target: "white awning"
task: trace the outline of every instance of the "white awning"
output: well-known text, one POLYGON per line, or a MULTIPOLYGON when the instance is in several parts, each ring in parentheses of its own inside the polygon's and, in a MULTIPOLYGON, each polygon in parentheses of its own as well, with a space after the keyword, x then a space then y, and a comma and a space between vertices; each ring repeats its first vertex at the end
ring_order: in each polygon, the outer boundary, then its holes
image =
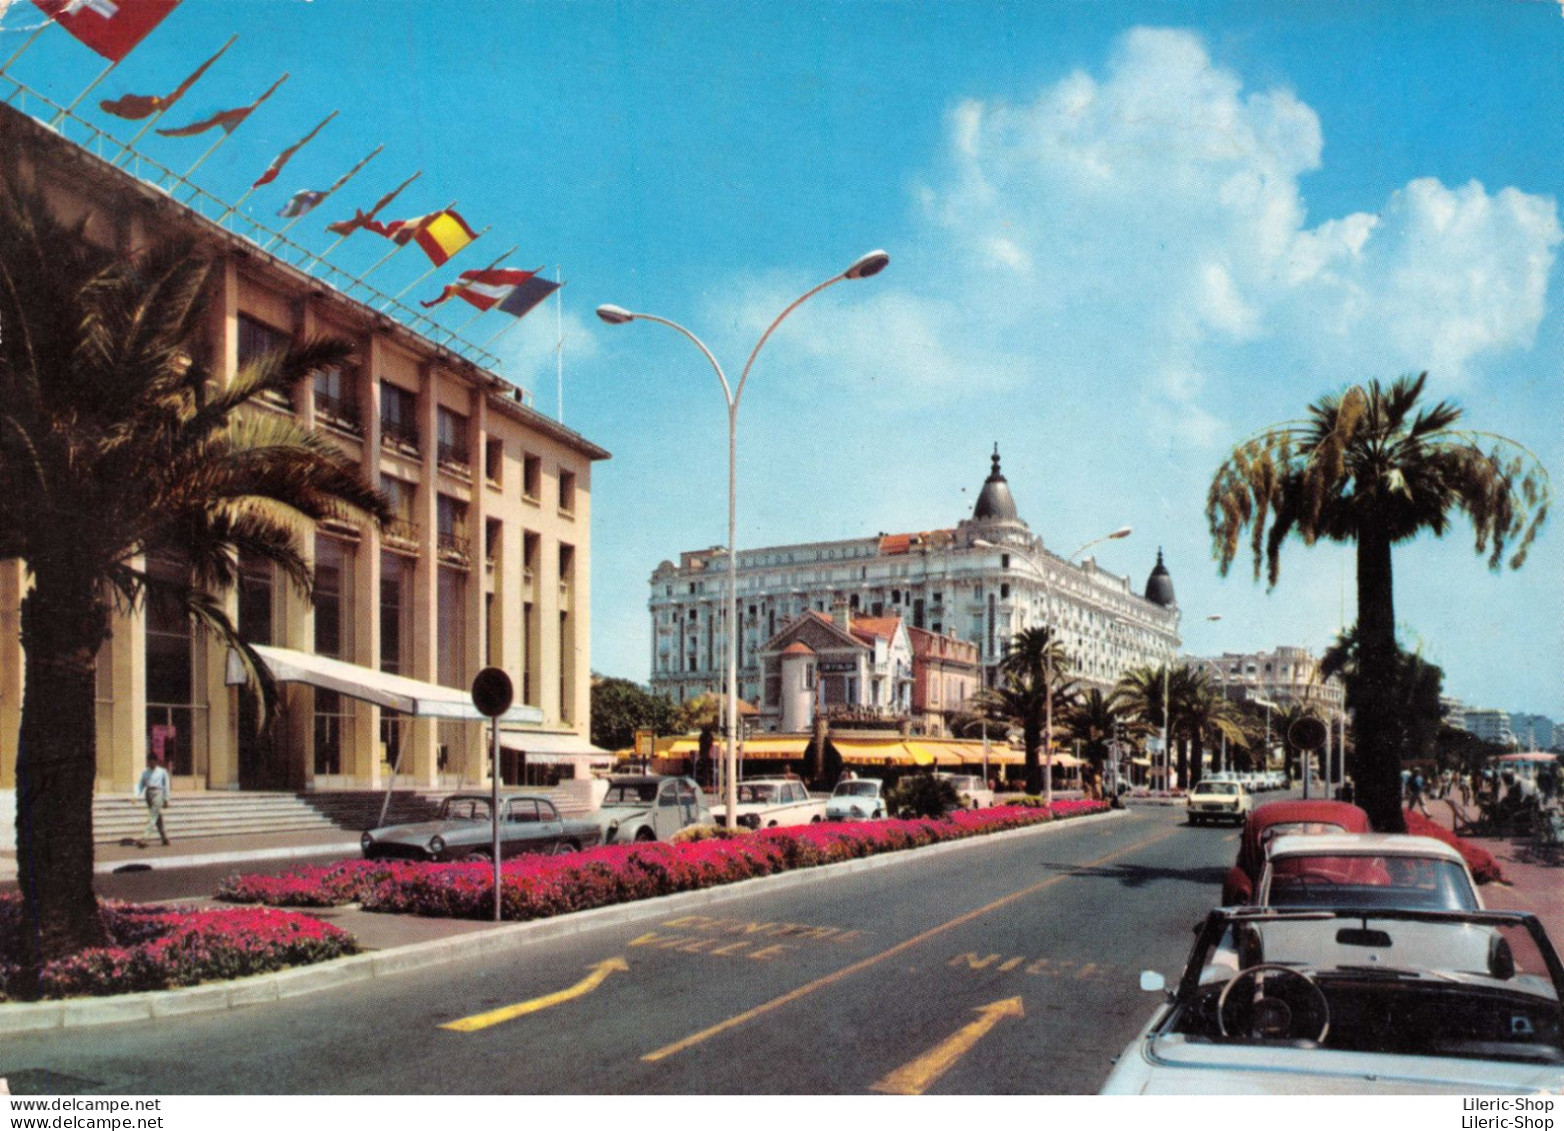
MULTIPOLYGON (((485 719, 474 706, 470 692, 383 672, 333 658, 284 648, 256 645, 254 649, 278 683, 303 683, 417 717, 481 721, 485 719)), ((540 708, 517 704, 501 717, 501 722, 540 723, 543 717, 540 708)), ((230 649, 225 680, 230 685, 243 685, 247 679, 240 656, 230 649)))
POLYGON ((582 762, 607 765, 614 764, 615 755, 592 744, 587 740, 573 733, 508 730, 501 728, 500 743, 504 749, 523 753, 530 763, 582 762))

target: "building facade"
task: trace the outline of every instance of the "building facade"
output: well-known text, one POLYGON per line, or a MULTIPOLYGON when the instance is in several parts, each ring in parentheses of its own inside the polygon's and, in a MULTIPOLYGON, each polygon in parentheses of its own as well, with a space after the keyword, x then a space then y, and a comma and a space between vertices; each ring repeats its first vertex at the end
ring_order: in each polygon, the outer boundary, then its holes
POLYGON ((966 707, 980 687, 980 669, 977 646, 947 634, 939 634, 911 627, 908 631, 913 653, 913 676, 912 699, 913 727, 918 733, 937 736, 948 735, 951 717, 966 707))
MULTIPOLYGON (((422 788, 483 781, 486 764, 482 725, 379 707, 369 690, 395 677, 462 690, 485 665, 506 670, 536 734, 516 742, 520 749, 584 747, 589 723, 591 466, 609 453, 530 408, 520 388, 291 265, 9 107, 0 106, 0 148, 21 158, 21 176, 41 187, 59 214, 90 217, 85 237, 131 255, 156 240, 188 239, 213 265, 205 348, 219 381, 259 354, 312 336, 346 337, 358 346, 354 367, 320 374, 292 397, 250 406, 243 411, 289 415, 331 439, 391 501, 398 519, 386 530, 327 522, 306 537, 317 583, 310 601, 260 563, 240 561, 241 584, 225 598, 227 612, 251 642, 279 651, 301 675, 282 686, 281 710, 267 738, 257 737, 246 698, 229 681, 228 655, 187 620, 152 608, 116 617, 98 663, 98 790, 130 791, 149 751, 165 756, 179 789, 315 789, 380 787, 395 766, 399 781, 422 788), (349 665, 328 681, 322 659, 349 665)), ((0 562, 0 789, 12 789, 23 688, 17 613, 29 585, 24 562, 0 562)), ((178 562, 153 562, 148 569, 179 571, 178 562)))
POLYGON ((812 611, 797 618, 763 646, 759 655, 765 687, 759 704, 758 727, 764 731, 794 733, 810 731, 817 717, 843 721, 907 722, 911 714, 914 654, 908 633, 898 617, 850 618, 844 606, 838 606, 831 617, 812 611))
POLYGON ((1514 748, 1516 744, 1516 737, 1511 728, 1509 712, 1500 709, 1467 707, 1465 711, 1463 724, 1464 728, 1483 741, 1508 748, 1514 748))
POLYGON ((1247 653, 1224 653, 1219 657, 1188 657, 1183 662, 1206 672, 1227 699, 1237 702, 1249 701, 1281 711, 1295 705, 1312 708, 1324 717, 1336 718, 1344 711, 1345 689, 1337 677, 1322 681, 1319 677, 1319 661, 1306 647, 1280 646, 1270 651, 1247 653))
MULTIPOLYGON (((1109 689, 1128 668, 1172 662, 1177 656, 1179 616, 1169 576, 1160 559, 1143 596, 1133 591, 1129 579, 1104 571, 1090 558, 1078 564, 1048 550, 1019 516, 996 451, 972 515, 952 528, 740 551, 737 562, 739 697, 758 703, 764 693, 760 650, 789 623, 810 611, 827 615, 840 603, 855 617, 898 617, 909 627, 973 644, 982 685, 992 685, 1013 635, 1029 627, 1050 625, 1062 638, 1076 677, 1086 686, 1109 689)), ((649 609, 652 623, 651 688, 678 701, 723 688, 726 668, 727 555, 722 548, 681 553, 678 563, 663 561, 651 576, 649 609)))

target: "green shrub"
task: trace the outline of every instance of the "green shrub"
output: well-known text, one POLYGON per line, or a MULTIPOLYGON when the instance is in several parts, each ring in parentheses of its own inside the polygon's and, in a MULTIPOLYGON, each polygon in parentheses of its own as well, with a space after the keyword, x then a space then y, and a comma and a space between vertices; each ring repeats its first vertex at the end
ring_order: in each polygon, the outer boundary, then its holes
POLYGON ((890 811, 903 818, 940 818, 950 811, 960 807, 960 801, 953 784, 946 778, 936 778, 927 772, 902 777, 890 791, 887 798, 890 811))

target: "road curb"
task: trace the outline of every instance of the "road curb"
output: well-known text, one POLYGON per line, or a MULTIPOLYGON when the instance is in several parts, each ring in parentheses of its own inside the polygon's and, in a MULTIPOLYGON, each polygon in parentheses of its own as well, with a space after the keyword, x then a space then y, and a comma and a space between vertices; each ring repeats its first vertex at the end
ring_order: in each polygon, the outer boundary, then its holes
POLYGON ((741 897, 763 889, 784 889, 1010 839, 1039 835, 1128 816, 1125 809, 980 836, 741 881, 735 883, 496 927, 488 930, 355 955, 326 962, 224 982, 122 995, 21 1003, 0 1003, 0 1037, 56 1029, 67 1029, 223 1011, 291 998, 345 985, 507 951, 535 943, 565 937, 598 927, 620 925, 741 897))

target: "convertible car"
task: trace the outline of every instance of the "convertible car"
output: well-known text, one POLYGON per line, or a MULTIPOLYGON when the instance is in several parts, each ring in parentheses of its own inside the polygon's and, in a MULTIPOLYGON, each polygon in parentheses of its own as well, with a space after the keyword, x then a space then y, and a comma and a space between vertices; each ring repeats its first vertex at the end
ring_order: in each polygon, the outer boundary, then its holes
MULTIPOLYGON (((380 828, 363 833, 360 846, 365 859, 402 859, 440 862, 493 858, 493 827, 490 795, 482 793, 458 793, 444 799, 436 820, 380 828)), ((502 858, 524 853, 563 853, 598 844, 602 837, 595 822, 563 819, 549 798, 526 795, 501 796, 500 831, 502 858)))
POLYGON ((1252 902, 1266 859, 1266 848, 1275 837, 1283 835, 1362 833, 1370 831, 1371 826, 1367 812, 1350 803, 1328 800, 1270 802, 1256 807, 1249 816, 1242 834, 1237 861, 1224 878, 1221 901, 1225 907, 1252 902))
POLYGON ((1183 977, 1171 992, 1160 974, 1143 972, 1142 989, 1168 993, 1148 1025, 1123 1053, 1101 1089, 1104 1094, 1218 1094, 1531 1093, 1564 1090, 1564 968, 1536 917, 1512 912, 1361 911, 1245 908, 1214 910, 1202 925, 1183 977))

